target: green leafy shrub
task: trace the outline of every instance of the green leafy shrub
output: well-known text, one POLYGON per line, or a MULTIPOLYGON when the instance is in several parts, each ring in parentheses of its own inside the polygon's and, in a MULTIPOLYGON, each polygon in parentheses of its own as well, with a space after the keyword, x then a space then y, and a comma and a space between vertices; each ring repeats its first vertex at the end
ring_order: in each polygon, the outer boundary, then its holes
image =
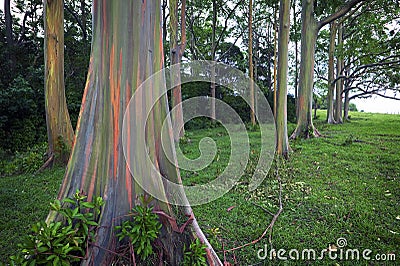
POLYGON ((44 161, 44 156, 46 152, 47 148, 47 143, 40 143, 42 144, 37 144, 30 148, 25 152, 21 153, 16 151, 15 155, 10 158, 3 158, 0 161, 0 176, 6 176, 24 173, 33 173, 39 169, 43 165, 44 161))
POLYGON ((207 265, 206 256, 206 246, 200 242, 200 241, 197 237, 190 245, 188 250, 187 250, 185 245, 184 256, 183 265, 186 266, 202 266, 207 265))
POLYGON ((159 233, 162 226, 158 219, 158 216, 152 212, 153 208, 154 207, 150 207, 138 205, 132 209, 132 215, 133 219, 129 220, 123 222, 121 226, 116 226, 115 229, 120 231, 117 235, 119 238, 119 242, 125 238, 129 238, 129 243, 132 245, 135 252, 143 260, 154 253, 152 245, 153 241, 157 238, 159 233))
POLYGON ((39 141, 44 141, 46 134, 46 129, 44 115, 44 104, 43 87, 33 87, 28 78, 18 75, 6 86, 0 88, 0 108, 2 111, 0 115, 0 139, 2 139, 0 146, 2 149, 9 150, 12 152, 19 151, 24 151, 39 141))
POLYGON ((11 257, 11 265, 71 265, 71 262, 78 262, 83 259, 90 241, 94 238, 94 234, 98 225, 97 221, 100 214, 100 210, 104 203, 101 197, 97 197, 93 202, 86 201, 86 197, 77 191, 73 198, 69 198, 65 199, 61 202, 58 200, 50 204, 52 209, 62 216, 62 221, 52 222, 48 224, 42 221, 37 223, 32 226, 32 231, 21 244, 17 244, 20 249, 18 254, 11 257))

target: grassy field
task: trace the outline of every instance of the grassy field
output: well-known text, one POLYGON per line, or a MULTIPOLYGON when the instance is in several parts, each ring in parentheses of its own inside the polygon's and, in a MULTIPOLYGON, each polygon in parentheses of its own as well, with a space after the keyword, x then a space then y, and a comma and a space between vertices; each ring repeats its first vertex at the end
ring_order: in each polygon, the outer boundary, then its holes
MULTIPOLYGON (((400 265, 400 116, 362 113, 352 113, 351 122, 340 125, 327 125, 323 123, 324 113, 320 113, 322 118, 314 123, 324 137, 314 139, 291 141, 290 145, 293 150, 287 162, 276 161, 280 171, 270 171, 263 183, 255 190, 250 193, 247 186, 256 164, 260 142, 260 134, 256 131, 249 132, 251 149, 250 161, 240 181, 232 190, 217 200, 207 204, 193 208, 197 219, 222 258, 224 250, 248 243, 258 238, 269 224, 278 207, 279 184, 277 180, 277 174, 281 178, 283 211, 274 226, 270 242, 268 234, 259 242, 242 249, 226 253, 227 260, 238 265, 374 265, 396 265, 396 262, 383 262, 375 260, 375 255, 395 256, 400 265), (301 260, 301 254, 304 249, 315 249, 319 258, 321 250, 329 247, 334 249, 338 238, 343 238, 348 242, 342 250, 355 249, 360 250, 360 261, 351 260, 329 259, 326 253, 324 260, 301 260), (269 259, 271 247, 277 250, 282 249, 288 251, 282 255, 288 257, 289 250, 294 249, 300 251, 300 260, 282 261, 269 259), (366 248, 371 250, 370 261, 362 260, 362 253, 366 248), (267 258, 259 259, 256 254, 267 246, 267 258)), ((4 261, 15 249, 20 237, 28 231, 30 224, 46 217, 49 207, 48 203, 56 196, 58 187, 63 176, 63 169, 56 169, 35 176, 25 175, 0 178, 0 261, 4 261)), ((201 139, 208 136, 216 141, 218 152, 216 157, 210 166, 198 172, 186 171, 181 172, 185 184, 199 184, 213 179, 221 173, 229 161, 230 149, 230 138, 222 127, 188 132, 187 138, 180 146, 184 154, 192 159, 200 155, 198 144, 201 139)), ((289 125, 289 131, 294 130, 294 125, 289 125)))

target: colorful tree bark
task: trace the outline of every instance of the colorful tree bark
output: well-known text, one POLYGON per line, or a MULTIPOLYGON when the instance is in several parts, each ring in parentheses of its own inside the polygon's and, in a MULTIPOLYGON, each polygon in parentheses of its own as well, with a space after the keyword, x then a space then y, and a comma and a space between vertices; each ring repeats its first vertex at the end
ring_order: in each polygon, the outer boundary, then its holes
MULTIPOLYGON (((185 19, 186 0, 182 0, 181 15, 180 24, 181 32, 181 41, 178 45, 178 0, 170 0, 170 26, 171 64, 180 64, 183 56, 186 45, 186 17, 185 19)), ((182 97, 180 81, 181 79, 179 70, 175 72, 171 73, 171 79, 174 79, 173 84, 179 84, 172 89, 172 95, 171 99, 172 107, 171 116, 174 135, 174 139, 177 143, 180 138, 184 136, 185 131, 184 130, 183 111, 181 103, 182 101, 182 97)))
POLYGON ((334 60, 334 54, 335 50, 336 38, 337 26, 335 21, 330 24, 330 41, 328 55, 329 59, 328 60, 328 85, 327 106, 327 123, 331 124, 335 124, 336 123, 334 117, 334 98, 335 84, 334 79, 335 75, 334 60))
MULTIPOLYGON (((105 202, 99 222, 100 228, 96 233, 95 243, 90 246, 85 265, 111 265, 113 253, 119 245, 113 229, 135 205, 137 197, 147 193, 134 181, 140 178, 141 182, 149 184, 162 190, 164 199, 151 201, 154 208, 165 215, 159 218, 163 224, 159 238, 165 259, 171 265, 179 265, 183 257, 183 245, 188 246, 190 239, 198 236, 208 247, 208 263, 213 264, 222 264, 200 230, 189 206, 171 206, 168 202, 169 195, 161 179, 152 172, 154 166, 162 176, 175 183, 181 183, 179 171, 175 165, 166 158, 175 158, 171 122, 166 115, 168 107, 166 94, 160 99, 154 99, 159 91, 165 89, 165 80, 155 80, 151 89, 142 91, 133 113, 127 113, 127 122, 136 125, 146 122, 146 131, 138 126, 129 127, 132 131, 128 132, 126 158, 124 157, 122 135, 124 114, 132 96, 140 85, 153 74, 163 68, 163 46, 161 30, 160 0, 135 1, 123 0, 115 1, 93 0, 93 36, 91 57, 86 86, 76 132, 76 140, 63 182, 58 197, 60 199, 71 196, 77 189, 86 193, 89 201, 96 196, 102 196, 105 202), (172 226, 173 222, 183 223, 190 218, 191 226, 187 226, 184 233, 179 232, 172 226), (168 123, 168 134, 163 136, 163 142, 161 146, 161 136, 162 124, 166 118, 168 123), (154 107, 147 118, 144 110, 154 103, 154 107), (145 156, 149 156, 153 165, 146 163, 145 156), (139 147, 146 145, 147 153, 139 147), (134 162, 129 168, 126 161, 134 162), (146 143, 139 141, 145 139, 146 143), (171 219, 166 219, 167 214, 171 219), (180 217, 178 222, 175 217, 180 217)), ((59 219, 55 213, 49 213, 48 221, 59 219)))
POLYGON ((249 3, 249 18, 248 22, 249 32, 248 31, 249 41, 248 47, 249 55, 249 67, 250 87, 249 85, 250 91, 250 114, 251 122, 253 126, 256 124, 255 115, 255 111, 254 113, 255 108, 255 104, 254 85, 254 77, 253 56, 253 40, 252 21, 252 17, 253 11, 252 13, 253 7, 252 0, 250 0, 249 3))
POLYGON ((276 151, 278 155, 281 155, 287 158, 290 149, 289 146, 287 126, 287 83, 288 61, 288 48, 290 28, 290 0, 280 0, 279 22, 278 53, 278 62, 277 85, 277 99, 276 118, 277 140, 277 147, 276 151))
POLYGON ((49 163, 55 157, 56 161, 66 163, 72 147, 74 134, 67 107, 65 94, 64 75, 64 0, 44 0, 44 13, 45 35, 44 43, 45 49, 44 55, 45 57, 45 97, 46 119, 49 149, 48 151, 49 163))

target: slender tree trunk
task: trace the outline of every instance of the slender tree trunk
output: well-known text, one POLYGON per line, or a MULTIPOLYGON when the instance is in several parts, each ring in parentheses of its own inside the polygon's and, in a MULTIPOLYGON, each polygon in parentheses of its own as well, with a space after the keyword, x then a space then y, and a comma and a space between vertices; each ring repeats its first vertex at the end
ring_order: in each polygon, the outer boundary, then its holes
POLYGON ((10 73, 13 73, 14 65, 15 65, 14 44, 13 35, 11 11, 10 0, 5 0, 4 3, 5 23, 6 32, 6 36, 7 48, 8 48, 7 53, 8 66, 10 69, 10 73))
MULTIPOLYGON (((348 88, 348 83, 346 80, 344 83, 345 98, 344 107, 344 111, 343 120, 346 121, 344 122, 349 121, 349 113, 350 95, 350 90, 348 88)), ((349 71, 349 67, 347 67, 345 71, 346 71, 346 76, 348 75, 349 71)))
MULTIPOLYGON (((164 54, 167 54, 166 48, 167 46, 167 15, 166 13, 168 5, 168 0, 162 0, 162 30, 163 42, 164 54)), ((164 56, 164 65, 167 65, 166 56, 164 56)))
POLYGON ((349 96, 349 92, 347 89, 345 92, 344 110, 343 120, 345 121, 349 121, 349 102, 350 104, 349 96))
POLYGON ((276 119, 277 105, 277 60, 278 62, 277 53, 277 33, 278 29, 277 22, 277 7, 275 7, 274 10, 274 72, 273 76, 274 78, 273 89, 274 87, 273 101, 274 105, 273 110, 275 119, 276 119))
POLYGON ((297 113, 298 107, 297 109, 298 103, 298 60, 298 47, 297 32, 297 28, 296 9, 296 1, 293 1, 293 23, 295 34, 295 74, 294 81, 295 99, 296 115, 296 119, 298 116, 298 111, 297 113))
POLYGON ((335 88, 334 77, 335 72, 334 63, 334 56, 336 37, 337 30, 337 26, 335 21, 333 21, 330 25, 330 40, 328 56, 329 56, 328 63, 328 85, 327 106, 327 123, 331 124, 335 124, 336 122, 334 118, 334 92, 335 88))
POLYGON ((317 114, 318 106, 317 99, 318 98, 314 97, 313 104, 314 107, 313 111, 314 109, 314 114, 313 118, 316 119, 317 119, 317 114))
MULTIPOLYGON (((343 79, 339 79, 336 83, 336 103, 335 108, 336 106, 335 118, 336 122, 340 124, 343 123, 342 116, 342 112, 343 104, 342 100, 343 90, 343 79)), ((337 59, 337 74, 338 76, 343 74, 343 59, 341 55, 339 55, 337 59)), ((338 24, 338 46, 342 45, 343 41, 343 27, 341 23, 339 26, 338 24)))
POLYGON ((86 0, 81 0, 80 3, 81 15, 81 19, 83 35, 84 41, 86 41, 87 33, 86 25, 87 21, 86 6, 86 0))
POLYGON ((278 50, 278 57, 277 94, 276 124, 277 134, 277 154, 283 156, 287 159, 290 148, 289 147, 287 124, 287 83, 288 61, 288 48, 290 28, 290 0, 280 0, 279 21, 279 27, 278 50))
MULTIPOLYGON (((259 37, 256 38, 255 48, 254 65, 254 81, 256 85, 258 81, 258 70, 259 50, 259 37)), ((258 95, 254 95, 255 115, 256 114, 257 116, 258 112, 258 95)))
POLYGON ((48 143, 49 147, 48 154, 50 160, 55 157, 57 162, 67 163, 68 158, 72 147, 74 134, 67 107, 65 94, 64 75, 64 0, 44 0, 44 13, 45 35, 44 45, 45 67, 45 97, 46 119, 48 138, 48 143))
MULTIPOLYGON (((169 0, 170 12, 170 32, 171 30, 170 38, 171 54, 170 52, 171 61, 171 65, 180 64, 182 59, 183 54, 186 46, 186 21, 185 14, 186 4, 186 0, 182 0, 181 17, 181 42, 182 43, 178 44, 178 0, 169 0)), ((177 86, 172 89, 172 118, 174 138, 175 141, 178 142, 180 138, 184 136, 185 130, 184 131, 183 111, 181 103, 182 102, 181 83, 180 71, 176 71, 176 73, 171 73, 171 78, 177 86)))
MULTIPOLYGON (((211 57, 211 61, 215 61, 216 46, 216 42, 217 12, 217 4, 216 0, 212 0, 212 12, 213 16, 212 21, 212 38, 211 57)), ((216 90, 215 77, 216 73, 215 72, 215 67, 212 66, 211 71, 211 86, 210 84, 211 92, 211 117, 214 124, 216 116, 215 103, 216 90)))
POLYGON ((314 17, 314 0, 304 0, 302 3, 302 21, 301 44, 301 58, 300 67, 299 84, 298 107, 298 113, 297 126, 291 137, 292 138, 302 137, 307 138, 320 135, 314 126, 312 120, 313 85, 314 71, 314 61, 317 32, 317 23, 314 17))
POLYGON ((249 17, 248 24, 249 30, 248 34, 249 40, 248 48, 249 54, 249 69, 250 85, 249 83, 250 89, 250 112, 251 124, 254 126, 256 124, 255 115, 255 106, 254 85, 254 77, 253 56, 253 38, 252 21, 253 7, 252 0, 249 0, 249 17))
MULTIPOLYGON (((181 190, 179 196, 167 192, 168 188, 161 178, 162 177, 180 185, 181 181, 178 168, 168 158, 176 162, 171 122, 167 116, 168 104, 166 94, 157 100, 157 95, 165 90, 165 77, 154 80, 151 87, 140 92, 140 96, 135 98, 133 107, 127 114, 128 131, 123 131, 123 117, 132 96, 141 83, 163 68, 163 51, 161 27, 161 0, 137 1, 123 0, 113 1, 93 0, 93 36, 91 57, 87 80, 77 127, 76 141, 58 197, 60 199, 71 196, 77 189, 84 192, 90 200, 99 195, 106 200, 99 221, 100 228, 96 233, 95 243, 90 245, 88 252, 88 259, 83 262, 84 265, 112 265, 113 255, 119 245, 112 228, 122 222, 119 218, 127 214, 135 204, 137 197, 145 193, 137 180, 150 185, 158 190, 163 199, 151 201, 154 208, 167 214, 176 221, 175 217, 186 217, 193 214, 190 207, 180 206, 173 207, 169 203, 173 197, 186 197, 181 190), (128 135, 124 146, 122 132, 128 135), (164 120, 168 123, 162 134, 164 120), (127 148, 124 156, 122 146, 127 148), (149 155, 151 164, 145 159, 149 155), (138 125, 146 125, 145 129, 138 125), (131 162, 128 169, 127 161, 131 162)), ((161 216, 162 228, 158 239, 163 250, 163 260, 169 265, 181 265, 185 244, 187 248, 191 238, 197 237, 208 246, 208 264, 221 265, 220 261, 199 228, 195 218, 183 233, 176 232, 169 221, 161 216)), ((57 215, 51 211, 47 221, 58 220, 57 215)))
POLYGON ((10 0, 4 0, 4 9, 5 17, 6 35, 6 41, 8 46, 12 46, 13 44, 13 36, 12 23, 11 8, 10 4, 10 0))

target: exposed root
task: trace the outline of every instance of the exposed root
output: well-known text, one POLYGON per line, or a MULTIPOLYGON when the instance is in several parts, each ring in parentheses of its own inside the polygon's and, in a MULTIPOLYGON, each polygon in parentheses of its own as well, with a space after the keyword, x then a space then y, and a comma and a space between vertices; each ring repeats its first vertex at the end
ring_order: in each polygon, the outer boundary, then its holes
POLYGON ((301 138, 308 139, 314 137, 320 137, 323 135, 312 125, 307 126, 309 127, 297 127, 290 137, 290 139, 294 139, 301 138))
POLYGON ((55 155, 54 153, 50 153, 50 155, 46 161, 35 173, 36 174, 37 174, 45 170, 46 169, 53 167, 55 160, 55 155))

